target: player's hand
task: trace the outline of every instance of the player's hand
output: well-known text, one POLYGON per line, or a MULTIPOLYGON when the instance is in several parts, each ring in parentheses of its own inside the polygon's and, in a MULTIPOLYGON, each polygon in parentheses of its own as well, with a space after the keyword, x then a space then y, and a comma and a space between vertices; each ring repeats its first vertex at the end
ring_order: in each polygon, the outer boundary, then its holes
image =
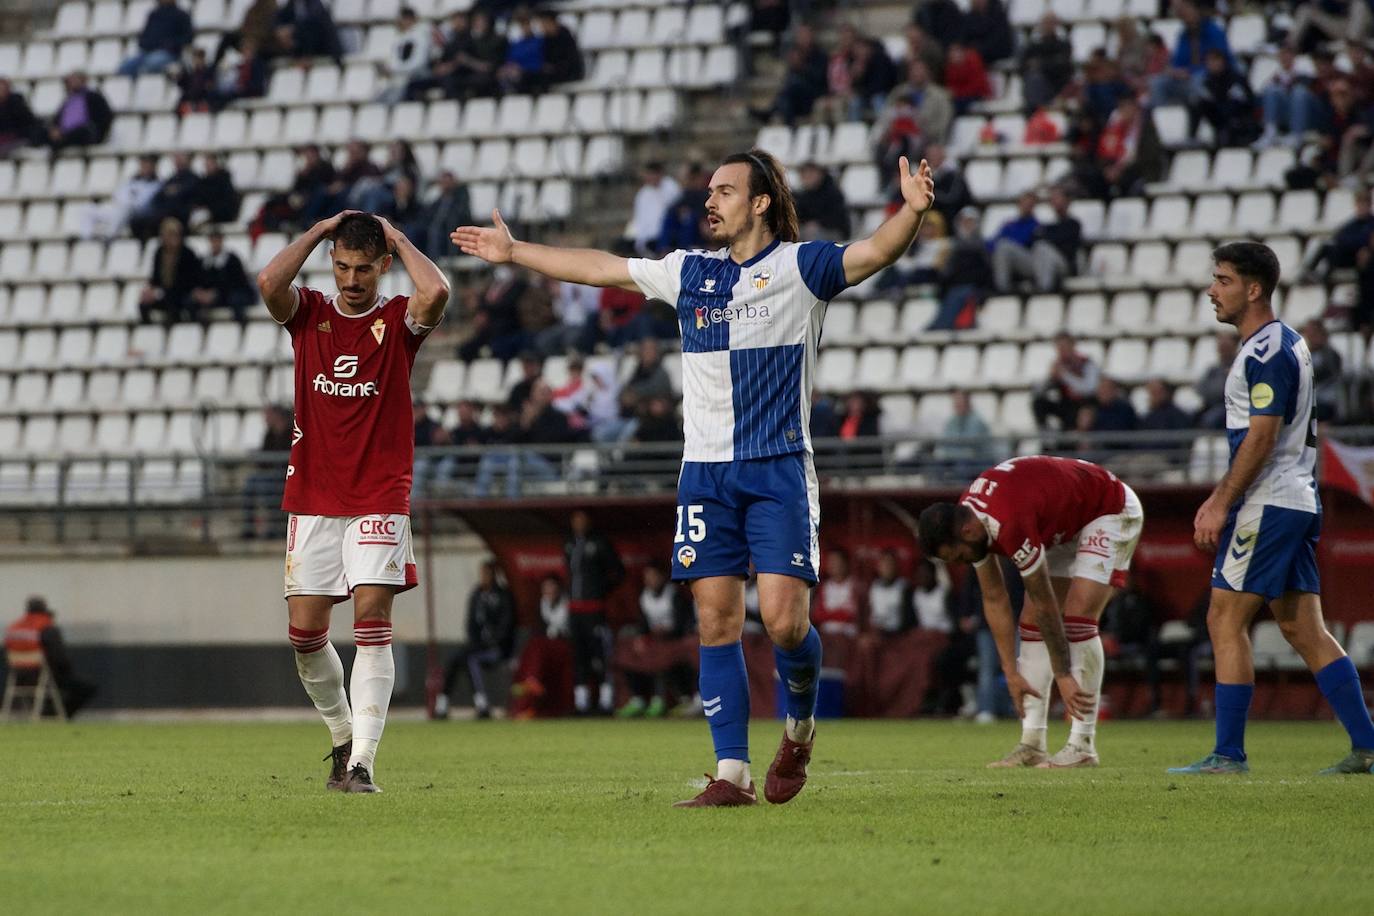
POLYGON ((1069 712, 1073 717, 1081 720, 1093 710, 1094 694, 1083 689, 1071 674, 1066 674, 1055 678, 1061 696, 1069 712))
POLYGON ((344 217, 362 212, 357 210, 345 210, 338 213, 333 216, 320 221, 315 225, 326 235, 332 234, 344 217))
POLYGON ((1227 516, 1227 509, 1210 496, 1197 511, 1194 521, 1194 542, 1199 549, 1206 552, 1216 552, 1221 531, 1225 524, 1227 516))
POLYGON ((377 215, 376 218, 382 227, 389 251, 394 251, 399 241, 405 238, 404 234, 399 230, 385 218, 377 215))
POLYGON ((450 235, 451 241, 465 254, 471 255, 493 264, 505 263, 512 260, 514 237, 500 215, 499 210, 492 211, 493 226, 488 227, 465 226, 456 228, 450 235))
POLYGON ((919 214, 923 214, 933 205, 935 194, 932 173, 927 161, 922 159, 916 172, 912 174, 907 157, 901 156, 899 162, 899 181, 903 199, 919 214))
POLYGON ((1018 672, 1009 672, 1007 676, 1007 684, 1009 693, 1018 718, 1023 717, 1023 700, 1025 696, 1041 698, 1041 694, 1033 688, 1025 678, 1018 672))

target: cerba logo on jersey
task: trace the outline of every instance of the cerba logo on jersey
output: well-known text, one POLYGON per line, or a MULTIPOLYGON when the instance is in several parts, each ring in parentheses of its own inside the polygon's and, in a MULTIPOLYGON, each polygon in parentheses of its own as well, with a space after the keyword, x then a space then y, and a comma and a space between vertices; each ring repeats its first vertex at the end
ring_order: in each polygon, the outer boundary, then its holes
POLYGON ((379 387, 376 381, 356 382, 346 381, 357 376, 359 359, 356 355, 342 354, 335 359, 332 369, 332 379, 326 377, 324 373, 318 373, 313 380, 312 386, 315 391, 328 395, 342 397, 366 397, 380 395, 379 387))
POLYGON ((747 324, 762 323, 770 320, 771 316, 770 309, 766 304, 756 305, 746 303, 719 307, 709 307, 699 306, 694 308, 696 330, 705 330, 713 324, 738 322, 747 324))

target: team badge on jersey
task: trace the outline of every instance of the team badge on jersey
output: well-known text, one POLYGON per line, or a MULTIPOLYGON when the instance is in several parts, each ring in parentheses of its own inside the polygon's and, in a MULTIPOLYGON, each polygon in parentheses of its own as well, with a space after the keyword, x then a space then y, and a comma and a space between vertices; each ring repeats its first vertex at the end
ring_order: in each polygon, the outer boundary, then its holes
POLYGON ((386 329, 385 321, 381 318, 378 318, 371 326, 371 331, 379 346, 382 342, 386 329))
POLYGON ((677 556, 678 562, 685 568, 690 568, 696 559, 696 551, 691 545, 683 545, 678 551, 677 556))
POLYGON ((762 267, 751 274, 751 284, 756 290, 761 291, 767 286, 773 277, 772 271, 766 267, 762 267))
POLYGON ((709 323, 708 318, 708 310, 704 307, 697 307, 694 309, 695 315, 695 325, 697 330, 706 329, 709 323))

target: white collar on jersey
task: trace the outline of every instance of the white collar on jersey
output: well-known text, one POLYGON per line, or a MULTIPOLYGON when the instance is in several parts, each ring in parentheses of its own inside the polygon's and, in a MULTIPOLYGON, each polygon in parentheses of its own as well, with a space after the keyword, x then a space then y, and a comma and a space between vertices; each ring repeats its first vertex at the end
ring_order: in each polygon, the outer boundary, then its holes
POLYGON ((329 302, 340 316, 346 318, 356 319, 365 317, 380 308, 384 301, 382 296, 379 291, 372 306, 365 312, 354 314, 345 313, 339 308, 337 300, 338 298, 337 294, 329 298, 329 302))

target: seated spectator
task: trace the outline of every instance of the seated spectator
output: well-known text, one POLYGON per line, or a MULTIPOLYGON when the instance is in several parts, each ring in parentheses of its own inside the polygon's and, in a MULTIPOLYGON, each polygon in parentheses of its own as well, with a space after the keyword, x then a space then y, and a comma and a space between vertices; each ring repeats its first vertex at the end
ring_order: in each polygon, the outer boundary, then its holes
POLYGON ((264 433, 260 448, 261 456, 250 466, 254 469, 245 480, 242 497, 242 522, 241 537, 246 540, 276 537, 280 506, 287 472, 288 456, 293 444, 294 417, 290 409, 275 405, 269 405, 263 409, 264 433), (266 510, 266 528, 262 514, 266 510))
POLYGON ((1050 105, 1070 83, 1074 71, 1071 45, 1061 32, 1059 23, 1054 13, 1046 11, 1041 18, 1031 39, 1026 45, 1021 56, 1021 67, 1023 75, 1023 97, 1027 111, 1050 105))
POLYGON ((1078 352, 1072 335, 1062 331, 1055 338, 1056 357, 1050 367, 1048 379, 1035 394, 1032 404, 1037 426, 1042 429, 1050 428, 1048 421, 1053 418, 1058 420, 1060 429, 1069 430, 1075 427, 1080 407, 1088 403, 1097 393, 1100 374, 1097 364, 1089 357, 1078 352))
POLYGON ((447 88, 450 80, 461 66, 459 58, 469 46, 470 34, 468 10, 456 10, 450 14, 445 26, 431 28, 431 52, 429 66, 425 72, 411 77, 406 86, 404 95, 407 100, 422 100, 431 89, 447 88))
POLYGON ((946 223, 939 210, 926 214, 911 249, 880 277, 878 284, 879 290, 902 289, 914 285, 933 285, 939 282, 944 266, 949 256, 951 246, 946 223))
POLYGON ((1104 49, 1093 50, 1083 69, 1082 96, 1082 109, 1091 116, 1095 125, 1103 125, 1109 120, 1123 97, 1135 93, 1122 77, 1118 62, 1108 57, 1104 49))
POLYGON ((1172 104, 1187 104, 1199 94, 1206 72, 1205 58, 1208 51, 1215 50, 1223 54, 1227 70, 1240 71, 1239 67, 1231 51, 1225 28, 1215 20, 1206 16, 1198 0, 1173 0, 1172 7, 1175 14, 1183 23, 1170 60, 1168 69, 1152 78, 1150 86, 1151 105, 1155 107, 1172 104))
POLYGON ((955 41, 950 47, 944 75, 944 84, 952 99, 956 113, 963 115, 976 102, 993 97, 993 89, 982 57, 976 49, 961 41, 955 41))
POLYGON ((1146 37, 1142 34, 1138 20, 1128 15, 1121 15, 1113 24, 1110 36, 1114 41, 1114 54, 1121 76, 1131 87, 1132 91, 1140 92, 1147 85, 1145 79, 1150 62, 1150 47, 1146 37))
POLYGON ((795 196, 796 213, 803 240, 847 241, 850 237, 851 227, 850 216, 846 200, 834 177, 812 160, 801 165, 801 185, 795 196))
POLYGON ((838 438, 845 440, 851 440, 878 436, 880 432, 880 411, 875 397, 869 392, 855 391, 845 397, 845 410, 839 417, 838 438))
POLYGON ((506 93, 531 91, 538 82, 545 68, 544 39, 534 27, 529 9, 522 6, 516 10, 507 31, 508 44, 505 61, 496 73, 497 83, 501 90, 506 93))
POLYGON ((851 61, 852 87, 855 102, 850 111, 851 119, 866 117, 872 112, 880 110, 887 95, 896 86, 899 75, 883 43, 871 37, 861 36, 855 46, 851 61))
MULTIPOLYGON (((1080 417, 1083 411, 1091 411, 1091 431, 1095 433, 1120 432, 1134 432, 1138 427, 1138 414, 1123 389, 1114 379, 1104 375, 1099 378, 1095 400, 1080 408, 1080 417)), ((1108 450, 1128 450, 1136 446, 1132 440, 1116 440, 1098 439, 1101 447, 1108 450)))
POLYGON ((544 362, 542 356, 536 351, 527 349, 520 352, 517 358, 520 364, 522 375, 507 394, 506 405, 517 414, 521 411, 533 392, 534 386, 542 380, 544 362))
POLYGON ((39 129, 39 123, 23 94, 14 92, 9 79, 0 77, 0 156, 7 155, 10 151, 30 143, 39 129))
POLYGON ((1014 268, 1023 268, 1025 273, 1034 274, 1034 264, 1031 258, 1031 247, 1040 224, 1034 213, 1038 200, 1036 191, 1025 191, 1018 197, 1016 215, 1005 222, 991 241, 995 285, 1000 292, 1007 292, 1013 290, 1014 268))
POLYGON ((954 106, 948 91, 932 80, 926 62, 917 57, 907 64, 907 81, 896 87, 888 96, 873 129, 873 134, 878 138, 876 148, 878 164, 884 175, 895 174, 899 158, 906 155, 910 161, 917 162, 929 145, 943 143, 954 116, 954 106))
POLYGON ((404 139, 394 139, 388 144, 386 161, 383 168, 375 175, 364 175, 357 179, 348 195, 348 204, 367 212, 389 215, 394 212, 396 188, 402 178, 409 178, 412 198, 422 185, 420 167, 410 142, 404 139))
POLYGON ((1309 76, 1299 68, 1296 55, 1290 46, 1279 47, 1278 56, 1279 67, 1273 73, 1261 92, 1263 111, 1263 132, 1254 147, 1261 149, 1276 145, 1283 134, 1283 142, 1296 149, 1301 147, 1305 133, 1314 127, 1321 115, 1321 104, 1309 85, 1309 76))
POLYGON ((192 218, 203 212, 211 223, 232 223, 238 219, 241 205, 241 196, 233 183, 232 176, 223 166, 218 153, 208 152, 203 156, 204 171, 194 192, 192 202, 192 218))
POLYGON ((137 172, 117 186, 108 204, 91 204, 83 214, 81 237, 85 239, 111 239, 122 233, 132 220, 148 218, 152 212, 153 202, 163 183, 157 173, 157 157, 153 155, 141 155, 139 159, 137 172))
POLYGON ((694 611, 691 598, 684 588, 669 580, 666 571, 653 563, 644 567, 643 585, 638 602, 639 618, 625 634, 615 656, 617 666, 624 672, 631 697, 615 714, 622 718, 646 717, 657 718, 667 714, 669 697, 677 699, 678 707, 675 712, 687 712, 694 708, 697 644, 691 637, 695 629, 694 611))
POLYGON ((1196 136, 1198 125, 1204 121, 1211 125, 1214 135, 1213 146, 1238 146, 1254 142, 1258 129, 1255 119, 1255 100, 1246 77, 1228 66, 1226 57, 1220 49, 1209 49, 1205 56, 1205 74, 1189 104, 1190 136, 1196 136))
POLYGON ((427 256, 433 259, 445 256, 452 250, 449 235, 454 227, 471 224, 473 219, 469 191, 466 185, 460 182, 452 170, 443 170, 437 178, 438 193, 423 209, 419 220, 421 232, 413 237, 427 256))
POLYGON ((1148 397, 1148 409, 1140 419, 1137 428, 1141 430, 1160 431, 1171 431, 1193 429, 1194 420, 1174 402, 1174 388, 1165 380, 1156 376, 1145 383, 1148 397))
POLYGON ((287 192, 269 196, 253 221, 250 232, 255 238, 263 232, 280 230, 286 227, 299 225, 306 220, 305 209, 311 200, 335 181, 336 173, 333 165, 316 144, 308 144, 296 150, 300 161, 291 186, 287 192))
POLYGON ((1356 184, 1364 176, 1374 173, 1374 107, 1361 101, 1352 82, 1347 77, 1333 80, 1329 87, 1329 117, 1323 126, 1321 144, 1325 152, 1322 162, 1323 171, 1334 179, 1356 184))
POLYGON ((619 414, 619 386, 609 366, 601 362, 588 369, 582 354, 574 353, 568 360, 569 378, 565 384, 553 392, 553 405, 568 418, 570 428, 580 435, 589 435, 592 441, 617 441, 623 428, 619 414))
POLYGON ((118 74, 131 77, 141 74, 160 73, 179 60, 186 46, 190 44, 194 36, 194 29, 190 15, 176 5, 176 0, 158 0, 150 10, 138 39, 138 49, 135 54, 124 61, 119 68, 118 74))
POLYGON ((399 10, 396 34, 385 66, 389 84, 377 100, 385 104, 393 104, 407 98, 407 90, 414 82, 428 78, 432 48, 431 44, 433 31, 429 24, 419 19, 414 9, 403 5, 399 10))
POLYGON ((638 342, 636 365, 633 371, 624 384, 624 389, 642 401, 655 397, 671 398, 675 392, 670 378, 663 365, 661 348, 658 340, 652 337, 645 337, 638 342))
POLYGON ((916 6, 912 21, 924 30, 926 34, 937 37, 942 41, 948 41, 954 36, 962 35, 964 31, 964 12, 954 0, 925 0, 916 6))
POLYGON ((184 230, 182 224, 172 218, 165 218, 159 232, 159 246, 154 252, 150 277, 140 296, 139 308, 141 321, 149 323, 155 313, 162 313, 164 322, 168 325, 197 318, 197 306, 192 294, 201 284, 201 263, 196 254, 184 244, 184 230))
POLYGON ((278 56, 283 50, 278 44, 276 26, 278 7, 277 0, 253 0, 245 11, 238 29, 226 32, 221 36, 210 68, 217 71, 229 49, 242 52, 243 42, 250 41, 259 55, 266 59, 278 56))
POLYGON ((1075 173, 1081 184, 1092 192, 1093 196, 1104 198, 1136 194, 1145 183, 1159 180, 1163 174, 1164 152, 1150 112, 1143 109, 1133 95, 1122 97, 1097 140, 1094 160, 1088 162, 1086 169, 1076 169, 1075 173))
POLYGON ((868 599, 868 625, 872 632, 882 635, 893 635, 905 632, 917 625, 912 601, 910 583, 899 574, 896 552, 889 548, 883 550, 879 557, 876 578, 869 584, 868 599))
POLYGON ((307 223, 313 223, 358 202, 354 197, 367 192, 380 182, 381 170, 371 159, 368 145, 358 139, 346 143, 344 164, 334 173, 332 182, 323 187, 317 188, 304 208, 303 215, 307 223))
POLYGON ((640 293, 614 287, 601 289, 597 323, 596 342, 603 342, 617 349, 643 336, 645 297, 640 293))
MULTIPOLYGON (((68 717, 73 717, 95 695, 96 687, 76 677, 59 627, 54 622, 55 615, 41 596, 31 596, 26 600, 25 613, 6 628, 4 638, 5 652, 41 652, 51 677, 62 700, 63 708, 68 717)), ((20 673, 18 682, 30 685, 36 682, 38 673, 20 673)))
POLYGON ((209 232, 209 253, 202 262, 199 286, 192 293, 197 312, 203 316, 213 309, 222 308, 229 310, 237 322, 244 325, 247 320, 247 309, 257 302, 258 294, 255 284, 248 278, 244 265, 236 253, 225 248, 223 232, 217 228, 209 232))
POLYGON ((475 712, 478 719, 491 718, 491 709, 486 687, 485 671, 510 664, 514 652, 516 625, 514 601, 510 590, 499 581, 497 563, 488 560, 480 566, 478 583, 469 595, 466 622, 466 642, 450 659, 445 669, 444 687, 435 699, 434 716, 441 719, 447 717, 454 687, 462 672, 467 671, 472 688, 475 712))
POLYGON ((641 184, 635 194, 631 219, 631 238, 638 255, 651 257, 657 254, 654 248, 661 231, 664 220, 669 208, 681 194, 681 188, 675 180, 666 174, 664 166, 661 162, 655 161, 646 165, 641 175, 641 184))
POLYGON ((1196 390, 1202 401, 1202 406, 1196 419, 1196 425, 1206 429, 1224 429, 1226 423, 1225 392, 1226 382, 1239 349, 1239 340, 1234 330, 1226 329, 1217 332, 1215 336, 1217 363, 1203 373, 1196 386, 1196 390))
POLYGON ((948 157, 946 147, 941 143, 931 143, 926 146, 925 156, 931 169, 936 195, 934 210, 943 216, 946 226, 952 225, 959 211, 974 205, 974 199, 960 168, 953 160, 948 157))
POLYGON ((817 101, 825 94, 827 85, 827 58, 816 42, 814 28, 804 23, 799 23, 794 31, 792 41, 784 56, 786 68, 781 87, 768 108, 751 110, 758 120, 767 121, 775 116, 790 127, 810 115, 817 101))
POLYGON ((1339 422, 1343 417, 1345 401, 1345 391, 1342 356, 1331 346, 1328 331, 1320 319, 1312 319, 1302 326, 1301 332, 1311 354, 1312 385, 1315 404, 1315 418, 1321 422, 1339 422))
POLYGON ((749 5, 750 9, 749 30, 753 32, 762 32, 771 33, 774 37, 774 42, 778 41, 786 30, 791 18, 791 6, 787 0, 754 0, 749 5))
POLYGON ((811 612, 811 621, 823 637, 829 635, 854 636, 858 634, 862 605, 862 595, 861 586, 856 577, 852 576, 847 552, 839 548, 832 548, 826 552, 821 579, 816 590, 811 612))
POLYGON ((541 69, 530 78, 529 85, 536 92, 545 90, 554 86, 583 79, 585 75, 585 65, 583 55, 575 36, 558 18, 557 11, 551 8, 544 8, 536 13, 535 28, 543 43, 543 64, 541 69))
POLYGON ((969 10, 962 17, 961 37, 966 44, 977 51, 986 64, 992 64, 1012 57, 1015 46, 1015 39, 1006 7, 1001 0, 970 0, 969 10))
POLYGON ((993 268, 987 246, 980 233, 980 214, 975 207, 967 207, 958 214, 955 222, 956 233, 939 279, 940 308, 929 330, 961 330, 975 327, 978 310, 992 282, 993 268))
POLYGON ((499 359, 505 360, 513 357, 525 347, 526 337, 520 322, 520 301, 531 294, 533 287, 523 274, 506 265, 501 265, 492 271, 492 280, 485 289, 475 293, 475 310, 468 317, 469 337, 458 347, 458 357, 468 362, 487 352, 499 359))
POLYGON ((537 335, 533 349, 543 356, 557 355, 572 350, 589 353, 596 345, 601 288, 566 282, 561 282, 556 285, 552 299, 553 312, 556 319, 555 323, 537 335))
POLYGON ((54 151, 71 146, 86 146, 101 143, 107 138, 113 119, 113 114, 104 96, 97 90, 88 88, 85 74, 78 71, 65 76, 64 83, 67 94, 46 128, 46 142, 54 151))
POLYGON ((1319 244, 1303 265, 1302 276, 1309 281, 1325 282, 1331 270, 1347 270, 1356 268, 1359 253, 1367 248, 1374 239, 1374 215, 1371 211, 1371 193, 1369 187, 1361 186, 1355 190, 1353 197, 1354 214, 1336 230, 1329 239, 1319 244))
POLYGON ((220 78, 216 70, 209 65, 205 49, 194 47, 190 51, 191 62, 185 67, 174 63, 169 70, 169 75, 173 78, 180 90, 180 94, 176 109, 177 114, 181 116, 194 112, 206 112, 219 109, 221 100, 219 90, 220 78))
POLYGON ((1368 38, 1374 28, 1374 13, 1368 3, 1352 0, 1331 2, 1321 2, 1300 3, 1295 6, 1292 24, 1288 32, 1287 47, 1294 50, 1309 52, 1326 41, 1344 41, 1359 42, 1368 38))
POLYGON ((1082 239, 1082 224, 1068 212, 1071 199, 1065 187, 1057 186, 1050 190, 1049 199, 1056 218, 1054 222, 1035 225, 1031 232, 1031 241, 1028 247, 1009 237, 1002 237, 994 249, 993 260, 999 290, 1010 291, 1020 277, 1029 277, 1034 281, 1036 292, 1047 293, 1059 290, 1065 277, 1076 275, 1082 239))
POLYGON ((566 715, 572 711, 573 676, 568 599, 561 580, 552 574, 540 582, 539 629, 524 642, 515 671, 510 714, 515 720, 566 715))
POLYGON ((194 172, 192 159, 189 153, 179 152, 173 154, 173 171, 162 183, 145 215, 131 217, 129 226, 132 234, 141 241, 145 241, 162 230, 165 220, 172 219, 184 228, 189 223, 197 189, 202 178, 194 172))
POLYGON ((240 57, 234 66, 220 76, 217 92, 211 104, 212 109, 219 110, 237 100, 261 98, 266 95, 269 75, 265 54, 255 40, 245 37, 240 44, 240 57))
POLYGON ((528 444, 554 444, 585 441, 586 437, 573 428, 567 416, 553 405, 553 392, 548 383, 541 378, 534 383, 516 418, 515 441, 528 444))
POLYGON ((494 29, 490 15, 479 9, 472 12, 470 29, 465 39, 458 42, 458 51, 454 59, 457 65, 448 78, 446 85, 447 95, 452 98, 468 98, 495 94, 497 90, 497 72, 507 58, 507 39, 494 29))
POLYGON ((283 53, 299 60, 322 56, 331 58, 342 68, 343 50, 338 31, 329 8, 322 0, 286 0, 277 12, 276 23, 277 42, 283 53))
POLYGON ((838 438, 839 430, 839 420, 834 400, 830 396, 818 390, 814 390, 812 396, 810 419, 810 429, 813 440, 838 438))
POLYGON ((666 211, 657 241, 657 250, 664 252, 705 247, 704 242, 706 234, 703 228, 706 200, 709 193, 707 187, 710 176, 699 163, 689 163, 682 172, 681 193, 666 211))
POLYGON ((979 471, 993 462, 994 449, 990 440, 991 432, 986 420, 974 410, 968 393, 963 390, 955 390, 952 395, 952 413, 944 425, 942 441, 935 446, 934 457, 941 462, 941 474, 951 479, 961 480, 976 476, 979 471))

